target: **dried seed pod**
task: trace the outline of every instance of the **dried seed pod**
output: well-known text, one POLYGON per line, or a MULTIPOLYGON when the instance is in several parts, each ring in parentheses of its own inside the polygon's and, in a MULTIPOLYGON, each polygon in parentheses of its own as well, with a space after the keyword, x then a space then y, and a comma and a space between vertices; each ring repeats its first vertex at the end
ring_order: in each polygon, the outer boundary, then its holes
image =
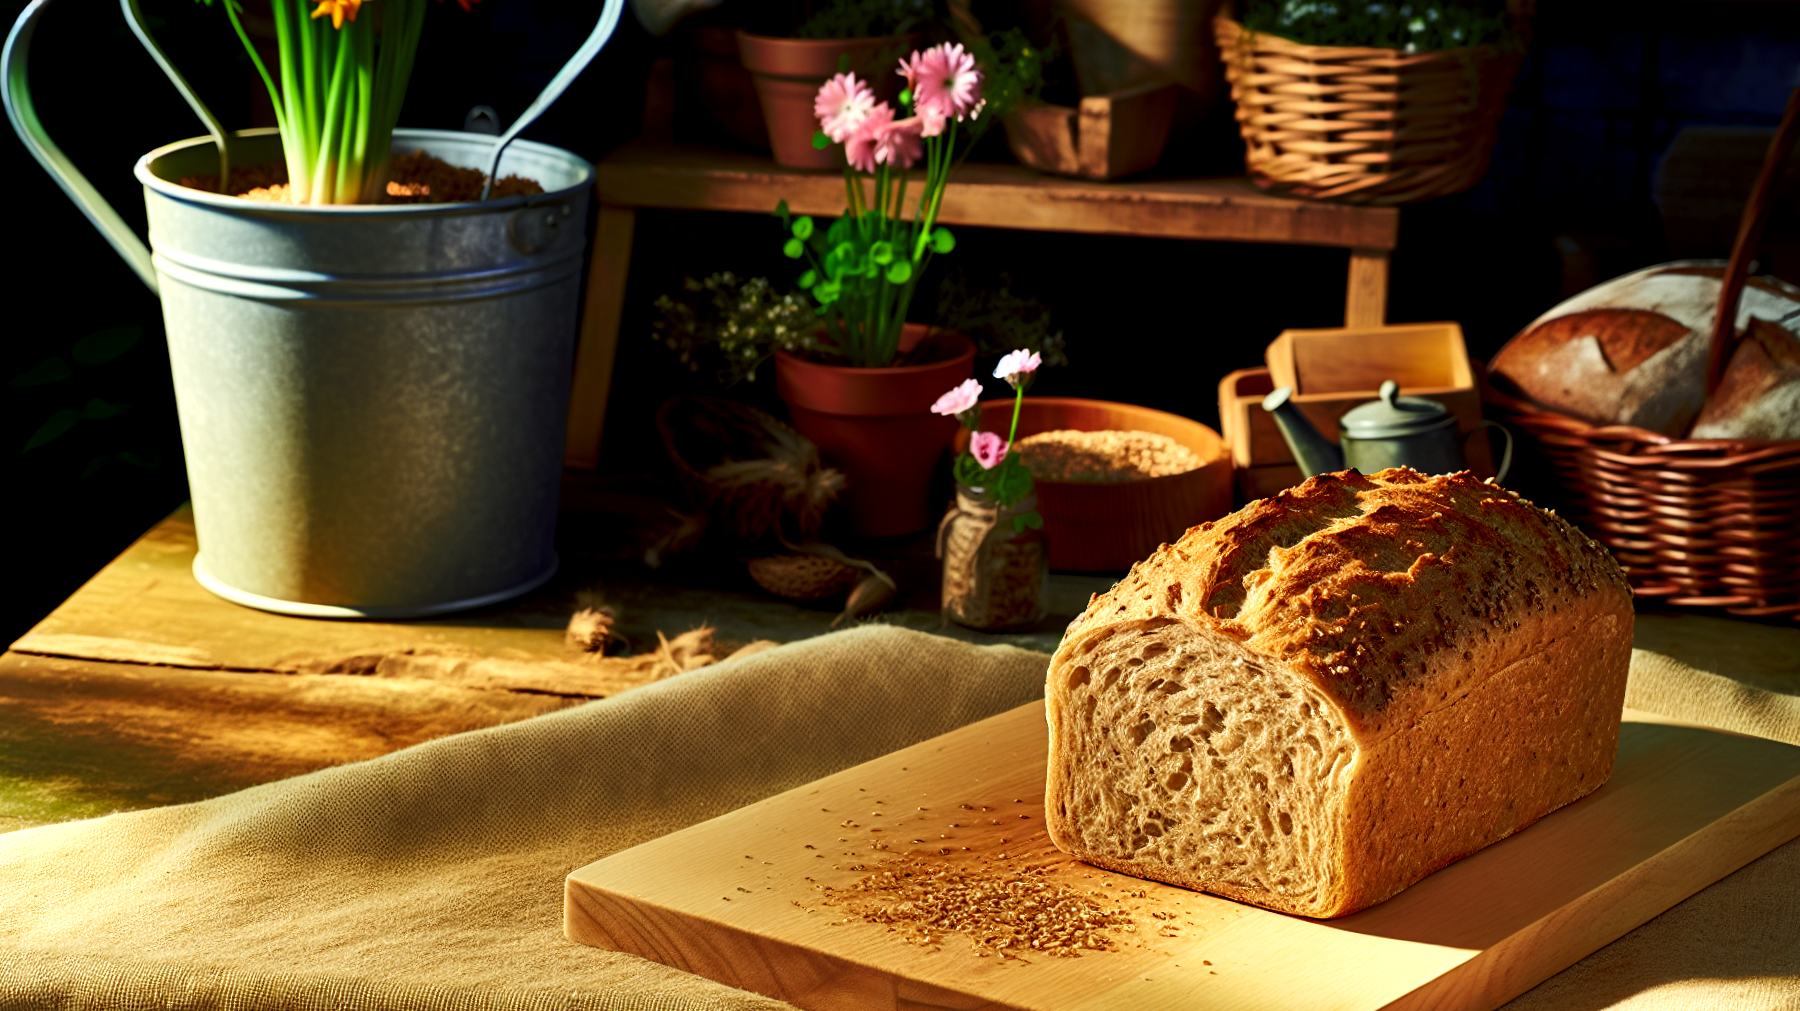
POLYGON ((835 629, 847 620, 861 617, 879 610, 892 601, 898 589, 891 579, 883 575, 870 575, 863 578, 850 592, 844 609, 830 625, 835 629))
POLYGON ((794 600, 817 600, 843 592, 855 583, 857 569, 831 558, 808 554, 771 556, 751 559, 746 563, 749 574, 758 585, 775 595, 794 600))

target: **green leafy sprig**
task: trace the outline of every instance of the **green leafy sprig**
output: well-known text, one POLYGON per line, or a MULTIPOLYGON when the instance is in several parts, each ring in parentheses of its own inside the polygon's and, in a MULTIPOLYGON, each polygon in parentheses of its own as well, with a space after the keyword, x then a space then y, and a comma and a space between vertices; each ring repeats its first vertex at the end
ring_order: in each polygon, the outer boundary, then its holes
POLYGON ((1411 54, 1485 44, 1512 45, 1517 41, 1507 22, 1504 10, 1490 0, 1423 0, 1419 2, 1387 2, 1383 0, 1247 0, 1244 18, 1245 27, 1309 45, 1394 48, 1411 54))
POLYGON ((984 70, 983 96, 988 102, 987 114, 997 120, 1024 106, 1038 101, 1045 83, 1045 69, 1057 56, 1056 46, 1037 46, 1020 28, 1010 28, 968 41, 969 49, 984 70))
POLYGON ((819 319, 808 297, 797 292, 779 293, 765 277, 742 279, 729 272, 712 274, 703 281, 685 278, 680 293, 660 296, 654 304, 663 317, 653 324, 654 338, 671 349, 692 372, 709 366, 723 386, 755 380, 758 368, 777 350, 805 354, 819 350, 819 319))
POLYGON ((807 39, 846 39, 901 35, 913 32, 930 21, 933 15, 931 0, 831 0, 807 15, 796 30, 796 37, 807 39))

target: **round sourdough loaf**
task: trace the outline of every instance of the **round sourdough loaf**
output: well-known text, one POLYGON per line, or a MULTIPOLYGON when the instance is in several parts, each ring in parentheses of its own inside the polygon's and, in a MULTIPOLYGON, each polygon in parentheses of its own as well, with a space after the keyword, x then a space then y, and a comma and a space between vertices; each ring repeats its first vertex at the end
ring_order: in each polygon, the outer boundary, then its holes
POLYGON ((1559 517, 1465 472, 1430 478, 1402 468, 1365 477, 1352 471, 1322 476, 1189 532, 1141 563, 1071 623, 1048 669, 1046 690, 1050 745, 1046 803, 1051 839, 1076 858, 1126 873, 1204 890, 1285 912, 1329 918, 1367 907, 1597 788, 1611 774, 1632 638, 1631 594, 1621 570, 1605 550, 1559 517))
POLYGON ((1773 277, 1750 277, 1740 298, 1735 323, 1737 338, 1720 387, 1709 400, 1705 388, 1706 363, 1726 264, 1717 260, 1669 262, 1615 278, 1570 298, 1534 321, 1504 346, 1490 363, 1495 377, 1536 402, 1597 425, 1630 424, 1675 438, 1800 439, 1800 340, 1790 328, 1800 316, 1800 288, 1773 277))

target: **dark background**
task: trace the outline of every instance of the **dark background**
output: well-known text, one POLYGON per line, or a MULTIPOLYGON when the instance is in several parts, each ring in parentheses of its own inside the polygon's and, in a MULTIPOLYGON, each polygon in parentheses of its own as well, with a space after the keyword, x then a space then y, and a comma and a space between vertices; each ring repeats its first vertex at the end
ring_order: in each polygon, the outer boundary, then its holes
MULTIPOLYGON (((1481 359, 1567 291, 1671 256, 1655 194, 1662 157, 1687 125, 1773 126, 1800 67, 1800 3, 1543 0, 1487 179, 1473 191, 1405 208, 1392 270, 1389 321, 1458 320, 1481 359)), ((147 527, 187 498, 159 306, 9 132, 0 156, 9 200, 4 341, 5 430, 0 439, 12 539, 0 643, 16 638, 147 527)), ((934 263, 934 272, 960 267, 976 287, 1009 275, 1014 290, 1052 305, 1072 366, 1044 372, 1033 393, 1137 401, 1217 424, 1216 383, 1226 371, 1259 363, 1264 344, 1283 328, 1341 324, 1346 253, 1340 250, 959 230, 957 252, 934 263)), ((146 150, 203 132, 105 0, 58 0, 41 22, 33 49, 31 88, 49 133, 141 235, 144 204, 130 168, 146 150)), ((715 389, 650 340, 651 300, 686 277, 724 270, 792 282, 772 220, 759 215, 640 213, 602 469, 637 473, 661 466, 648 414, 669 393, 715 389)), ((451 3, 432 8, 402 124, 457 129, 471 105, 491 104, 509 124, 591 28, 598 4, 565 0, 486 0, 466 14, 451 3)), ((598 158, 639 131, 648 66, 677 42, 648 36, 628 13, 614 41, 585 76, 525 136, 598 158)), ((251 71, 220 9, 186 0, 144 0, 159 40, 229 128, 251 123, 251 71)), ((1228 172, 1241 155, 1224 109, 1187 153, 1191 163, 1228 172)), ((779 411, 769 375, 732 393, 779 411)), ((929 277, 913 316, 929 322, 934 305, 929 277)), ((10 0, 3 5, 9 24, 23 5, 10 0)))

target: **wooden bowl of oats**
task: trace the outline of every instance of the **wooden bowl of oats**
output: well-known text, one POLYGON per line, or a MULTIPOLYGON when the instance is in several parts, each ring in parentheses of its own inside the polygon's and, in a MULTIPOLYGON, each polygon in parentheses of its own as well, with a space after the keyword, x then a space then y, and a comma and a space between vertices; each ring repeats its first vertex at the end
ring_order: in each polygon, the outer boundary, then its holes
MULTIPOLYGON (((1206 425, 1175 414, 1128 404, 1077 398, 1026 397, 1020 416, 1017 447, 1034 473, 1039 512, 1044 518, 1053 570, 1123 571, 1194 525, 1226 515, 1233 507, 1233 476, 1230 450, 1218 433, 1206 425)), ((1011 399, 982 402, 982 429, 1006 434, 1014 404, 1011 399)), ((958 451, 966 445, 968 432, 959 431, 958 451)))

